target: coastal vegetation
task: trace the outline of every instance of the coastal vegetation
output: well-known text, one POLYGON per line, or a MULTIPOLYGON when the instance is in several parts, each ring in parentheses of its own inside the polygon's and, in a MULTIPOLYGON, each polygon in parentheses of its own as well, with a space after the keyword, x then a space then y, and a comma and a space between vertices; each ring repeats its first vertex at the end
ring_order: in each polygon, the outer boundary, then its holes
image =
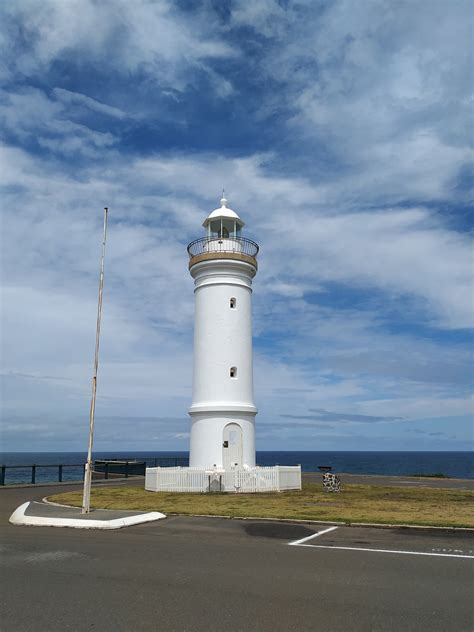
MULTIPOLYGON (((342 492, 338 494, 324 492, 320 484, 305 482, 302 490, 277 493, 239 494, 194 494, 145 491, 142 487, 123 486, 99 487, 92 490, 91 504, 93 508, 147 511, 158 511, 168 514, 223 516, 233 518, 257 517, 261 518, 370 523, 424 525, 452 527, 474 527, 474 513, 473 508, 474 492, 468 490, 415 487, 406 488, 363 485, 345 485, 342 492)), ((54 502, 75 506, 82 506, 82 492, 69 492, 49 497, 54 502)))

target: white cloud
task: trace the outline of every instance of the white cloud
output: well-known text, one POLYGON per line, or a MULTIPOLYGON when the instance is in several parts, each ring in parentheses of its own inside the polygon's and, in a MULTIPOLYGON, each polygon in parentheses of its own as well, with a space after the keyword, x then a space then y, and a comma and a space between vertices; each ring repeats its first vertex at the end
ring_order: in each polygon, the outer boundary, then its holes
POLYGON ((63 103, 49 99, 41 90, 33 88, 25 88, 15 92, 5 92, 1 93, 0 116, 4 130, 17 140, 28 143, 35 142, 42 147, 59 154, 70 155, 82 154, 91 157, 113 146, 116 141, 114 135, 109 132, 101 132, 69 119, 69 113, 66 113, 63 103))
POLYGON ((59 88, 54 88, 53 93, 57 99, 66 104, 79 105, 84 106, 89 109, 114 118, 123 119, 127 117, 126 113, 119 109, 97 101, 83 94, 59 88))
POLYGON ((13 4, 3 6, 4 19, 15 23, 20 21, 27 44, 12 58, 11 53, 15 48, 16 29, 6 30, 3 42, 3 53, 11 62, 12 69, 4 73, 11 77, 13 71, 31 77, 44 72, 56 61, 68 58, 77 59, 81 62, 110 69, 126 76, 130 73, 145 73, 149 80, 158 82, 162 87, 172 86, 173 90, 183 90, 187 85, 195 83, 194 73, 201 70, 209 75, 216 85, 227 86, 224 91, 225 97, 232 91, 228 80, 222 80, 207 62, 216 58, 226 58, 238 54, 229 43, 220 39, 211 29, 206 20, 198 22, 180 13, 172 2, 162 1, 158 3, 147 0, 137 0, 130 2, 123 0, 108 0, 98 3, 91 0, 46 0, 40 4, 32 0, 19 0, 13 4))
POLYGON ((446 327, 465 325, 470 312, 466 268, 467 240, 444 226, 424 208, 378 212, 325 214, 318 208, 310 212, 310 202, 318 194, 307 181, 269 174, 258 157, 233 159, 193 155, 122 162, 114 154, 102 169, 84 170, 73 178, 59 172, 56 166, 7 148, 4 229, 9 238, 4 244, 4 274, 8 282, 4 294, 4 370, 10 379, 5 412, 31 412, 33 406, 56 414, 87 409, 95 316, 102 204, 110 204, 98 414, 186 415, 191 386, 193 285, 187 271, 186 242, 199 235, 202 219, 213 206, 204 177, 210 172, 216 184, 229 176, 236 195, 231 199, 262 246, 259 271, 255 283, 255 325, 257 342, 270 333, 275 341, 272 349, 257 348, 255 373, 257 397, 263 421, 281 413, 304 414, 311 406, 367 414, 386 414, 388 404, 392 415, 437 415, 436 411, 466 413, 465 397, 452 394, 461 389, 460 377, 469 365, 468 355, 455 348, 450 351, 406 334, 387 334, 383 329, 384 301, 396 303, 398 295, 409 294, 423 315, 446 327), (365 309, 344 311, 318 305, 316 290, 322 293, 328 280, 378 289, 381 302, 365 309), (29 379, 17 374, 65 377, 65 382, 29 379), (178 189, 181 181, 180 198, 168 193, 178 189), (305 300, 305 292, 313 293, 310 303, 305 300), (289 202, 293 209, 292 220, 288 214, 289 202), (275 301, 275 290, 283 297, 275 301))
MULTIPOLYGON (((2 5, 6 26, 0 39, 12 85, 3 93, 0 109, 9 143, 2 156, 3 205, 4 346, 5 414, 30 416, 41 411, 57 420, 54 432, 61 432, 60 418, 79 419, 88 406, 91 356, 93 349, 102 206, 110 207, 98 414, 111 420, 121 416, 162 417, 161 431, 139 431, 146 437, 186 438, 186 422, 173 429, 173 420, 184 419, 190 398, 193 306, 192 283, 187 272, 186 242, 200 235, 202 219, 216 204, 222 187, 262 248, 255 284, 256 390, 263 422, 285 413, 303 415, 312 407, 360 414, 417 418, 468 414, 469 350, 442 338, 442 331, 467 328, 473 324, 470 234, 455 230, 443 214, 466 202, 467 196, 456 180, 472 159, 470 77, 472 63, 463 44, 470 38, 467 2, 433 2, 428 13, 424 2, 398 3, 383 1, 284 4, 267 0, 231 3, 229 18, 218 21, 209 4, 182 12, 172 2, 63 0, 23 1, 2 5), (155 102, 159 93, 176 102, 199 95, 198 109, 208 99, 227 99, 230 125, 242 107, 257 133, 272 140, 272 152, 237 144, 233 156, 199 149, 170 149, 165 153, 133 154, 126 145, 131 124, 163 124, 155 102), (95 77, 120 77, 106 100, 87 87, 89 73, 95 77), (61 69, 72 65, 83 83, 75 89, 61 69), (432 341, 402 329, 438 328, 432 341), (355 304, 339 306, 336 299, 347 290, 355 304), (152 87, 148 101, 132 91, 152 87)), ((119 443, 126 434, 126 422, 110 422, 107 429, 119 443)), ((38 428, 47 435, 48 424, 38 421, 38 428)))
POLYGON ((365 213, 349 213, 332 216, 318 212, 297 212, 290 221, 282 213, 278 219, 278 233, 272 235, 271 248, 276 253, 283 234, 288 243, 295 244, 292 256, 284 259, 275 257, 276 267, 272 273, 281 280, 300 279, 307 283, 311 278, 318 284, 325 280, 368 285, 401 298, 406 294, 416 297, 429 320, 438 326, 452 328, 472 326, 471 279, 470 271, 471 247, 470 237, 447 229, 427 209, 412 209, 365 213))
POLYGON ((463 165, 472 160, 472 58, 470 54, 472 34, 472 9, 469 2, 457 0, 448 4, 442 0, 431 2, 429 12, 425 0, 394 5, 390 0, 359 2, 356 7, 351 0, 339 0, 319 7, 312 2, 302 2, 284 9, 276 2, 259 2, 256 7, 245 2, 237 2, 231 16, 231 23, 253 29, 267 37, 270 44, 262 49, 259 71, 281 85, 280 104, 293 114, 289 118, 289 131, 296 135, 303 152, 308 154, 307 170, 312 170, 315 178, 326 179, 326 166, 320 155, 327 155, 340 173, 331 172, 333 187, 341 198, 356 205, 394 203, 408 199, 422 200, 441 199, 452 201, 460 194, 453 185, 463 165))
MULTIPOLYGON (((12 227, 30 220, 31 212, 49 232, 48 219, 53 219, 61 237, 69 218, 63 213, 66 208, 80 208, 72 234, 75 239, 80 231, 82 241, 90 228, 90 209, 113 203, 115 221, 127 221, 116 227, 116 240, 110 253, 112 269, 126 267, 128 276, 152 283, 158 274, 171 290, 184 286, 174 263, 186 261, 183 242, 196 235, 207 209, 209 194, 219 190, 219 184, 229 180, 230 190, 238 191, 237 209, 250 218, 249 228, 262 246, 261 277, 266 281, 273 280, 283 293, 296 295, 329 281, 367 285, 387 293, 387 298, 408 295, 418 300, 421 312, 436 325, 449 328, 469 327, 472 323, 470 263, 471 253, 469 237, 446 228, 435 214, 423 208, 384 210, 380 212, 341 213, 323 212, 317 200, 317 191, 308 182, 270 175, 257 158, 240 159, 192 155, 122 162, 113 158, 80 180, 57 176, 52 187, 43 184, 51 178, 37 163, 9 179, 10 186, 32 187, 25 196, 12 194, 12 208, 20 204, 24 211, 20 216, 14 215, 12 227), (156 232, 145 226, 129 224, 129 219, 134 217, 135 211, 156 222, 167 216, 167 224, 156 232), (164 197, 168 192, 180 190, 184 198, 164 197), (50 188, 55 191, 52 210, 50 188), (285 252, 281 251, 282 238, 285 242, 285 252), (150 191, 145 197, 140 191, 150 191)), ((29 159, 14 150, 13 159, 28 164, 29 159)))

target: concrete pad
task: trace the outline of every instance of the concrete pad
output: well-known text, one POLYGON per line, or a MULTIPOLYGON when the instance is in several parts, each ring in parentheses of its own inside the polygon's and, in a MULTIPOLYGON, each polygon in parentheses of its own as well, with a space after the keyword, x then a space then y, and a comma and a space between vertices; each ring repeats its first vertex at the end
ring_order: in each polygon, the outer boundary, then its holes
POLYGON ((125 527, 163 519, 167 516, 159 512, 141 512, 106 510, 93 510, 88 514, 82 514, 80 508, 68 507, 37 502, 28 501, 19 506, 10 517, 9 522, 16 525, 63 527, 90 529, 117 529, 125 527))

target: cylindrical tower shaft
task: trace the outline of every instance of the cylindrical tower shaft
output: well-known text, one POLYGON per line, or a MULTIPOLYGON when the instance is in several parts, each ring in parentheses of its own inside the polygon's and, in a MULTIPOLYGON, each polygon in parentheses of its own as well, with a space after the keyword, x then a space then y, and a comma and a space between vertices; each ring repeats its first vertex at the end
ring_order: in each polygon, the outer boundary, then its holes
MULTIPOLYGON (((233 236, 210 236, 192 243, 188 249, 191 255, 190 272, 195 282, 194 372, 192 404, 189 411, 191 417, 190 468, 216 468, 232 469, 255 465, 255 416, 257 412, 253 391, 252 322, 251 306, 252 280, 257 270, 256 256, 259 247, 253 242, 236 236, 236 229, 233 236)), ((222 211, 232 211, 224 206, 222 211)))

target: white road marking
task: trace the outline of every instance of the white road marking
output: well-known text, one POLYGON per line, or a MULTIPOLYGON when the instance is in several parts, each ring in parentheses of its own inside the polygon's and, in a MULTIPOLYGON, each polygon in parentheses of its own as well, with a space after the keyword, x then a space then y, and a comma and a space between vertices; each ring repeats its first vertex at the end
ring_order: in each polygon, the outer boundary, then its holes
POLYGON ((305 542, 309 540, 313 539, 319 536, 332 531, 338 528, 337 526, 333 526, 306 537, 296 541, 290 542, 289 545, 300 545, 305 542))
POLYGON ((471 549, 467 550, 446 548, 432 548, 433 553, 434 552, 440 552, 449 553, 447 552, 456 553, 463 553, 470 554, 470 555, 474 554, 474 550, 471 549))
MULTIPOLYGON (((474 556, 470 555, 461 555, 441 553, 408 551, 398 550, 373 549, 369 548, 349 547, 340 546, 322 545, 301 544, 298 542, 304 542, 302 541, 293 542, 289 544, 312 548, 318 548, 344 550, 387 553, 400 554, 441 557, 460 558, 474 559, 474 556)), ((325 532, 322 532, 315 535, 320 535, 325 532)))

